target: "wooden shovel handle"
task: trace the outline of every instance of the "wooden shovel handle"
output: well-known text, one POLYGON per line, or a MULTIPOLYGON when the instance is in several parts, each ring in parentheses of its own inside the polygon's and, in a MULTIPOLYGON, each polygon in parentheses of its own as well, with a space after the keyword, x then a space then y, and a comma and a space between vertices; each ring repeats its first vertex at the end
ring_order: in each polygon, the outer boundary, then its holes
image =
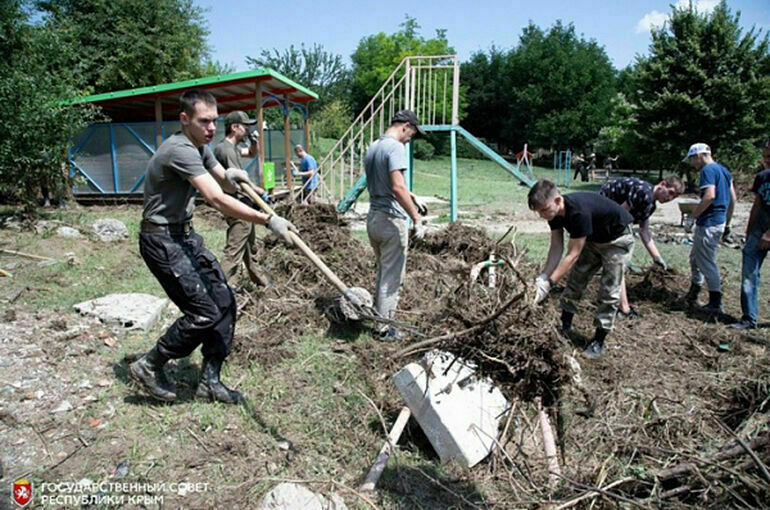
MULTIPOLYGON (((303 253, 324 275, 340 292, 344 293, 349 289, 331 270, 301 239, 296 233, 289 231, 289 235, 293 242, 303 253)), ((248 181, 241 183, 241 188, 262 210, 268 214, 275 214, 274 210, 257 194, 252 183, 248 181)))

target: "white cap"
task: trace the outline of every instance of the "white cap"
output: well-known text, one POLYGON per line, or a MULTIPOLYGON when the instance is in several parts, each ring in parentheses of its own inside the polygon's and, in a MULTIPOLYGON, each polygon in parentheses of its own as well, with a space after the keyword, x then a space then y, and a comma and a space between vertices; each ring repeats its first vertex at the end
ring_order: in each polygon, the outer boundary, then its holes
POLYGON ((695 155, 704 153, 707 154, 711 154, 711 149, 707 144, 703 143, 696 143, 691 145, 685 157, 682 161, 687 163, 688 158, 695 155))

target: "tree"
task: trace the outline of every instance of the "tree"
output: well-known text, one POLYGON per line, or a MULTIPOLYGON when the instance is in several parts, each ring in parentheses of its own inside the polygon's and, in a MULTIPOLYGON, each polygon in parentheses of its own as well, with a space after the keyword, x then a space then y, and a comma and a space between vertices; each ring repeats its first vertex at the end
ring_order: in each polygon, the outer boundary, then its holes
POLYGON ((83 94, 79 86, 82 81, 76 70, 65 64, 73 58, 73 50, 54 32, 30 23, 29 5, 21 0, 0 0, 0 101, 4 106, 5 122, 0 123, 0 195, 7 199, 23 201, 29 212, 33 210, 40 185, 45 184, 57 196, 63 195, 71 183, 62 169, 70 138, 95 118, 95 110, 88 108, 67 106, 67 102, 83 94))
POLYGON ((319 94, 319 101, 311 103, 313 110, 319 110, 329 103, 347 98, 349 82, 349 72, 344 63, 341 56, 333 54, 324 50, 322 45, 316 44, 307 49, 304 44, 297 48, 293 45, 282 52, 277 49, 263 50, 259 57, 246 57, 247 64, 253 68, 268 67, 309 88, 319 94))
POLYGON ((517 46, 505 52, 493 47, 488 54, 476 53, 463 67, 461 78, 463 85, 467 88, 468 114, 464 122, 471 130, 504 146, 521 148, 525 142, 532 146, 561 149, 582 147, 594 140, 600 129, 607 121, 615 91, 615 72, 604 50, 594 40, 587 41, 577 36, 574 27, 557 21, 555 25, 545 31, 531 23, 524 29, 517 46))
POLYGON ((400 25, 401 29, 396 33, 389 35, 382 32, 362 38, 351 58, 353 63, 352 70, 351 96, 354 115, 364 108, 386 80, 394 71, 404 57, 414 55, 450 55, 456 52, 449 44, 446 35, 446 30, 437 30, 434 38, 426 39, 418 34, 420 27, 416 20, 407 16, 405 21, 400 25))
POLYGON ((740 162, 745 152, 765 134, 770 122, 770 58, 768 36, 753 28, 744 34, 739 24, 740 11, 734 16, 723 1, 710 14, 698 12, 692 5, 682 8, 674 7, 669 21, 660 29, 653 30, 649 56, 638 59, 636 75, 637 95, 633 100, 637 103, 638 129, 654 161, 663 167, 673 168, 678 166, 687 147, 694 142, 707 142, 717 157, 725 163, 740 162))
POLYGON ((518 46, 510 57, 509 71, 512 75, 511 108, 503 133, 508 139, 526 141, 532 146, 560 148, 582 147, 595 138, 601 128, 606 122, 615 92, 615 72, 604 49, 592 40, 588 41, 577 37, 573 24, 565 26, 558 20, 546 33, 532 23, 524 29, 518 46))
POLYGON ((93 87, 93 93, 114 91, 194 78, 202 76, 209 51, 206 41, 208 31, 202 9, 195 7, 192 0, 37 0, 37 6, 43 14, 45 28, 60 33, 60 38, 76 51, 69 65, 82 71, 86 82, 93 87))

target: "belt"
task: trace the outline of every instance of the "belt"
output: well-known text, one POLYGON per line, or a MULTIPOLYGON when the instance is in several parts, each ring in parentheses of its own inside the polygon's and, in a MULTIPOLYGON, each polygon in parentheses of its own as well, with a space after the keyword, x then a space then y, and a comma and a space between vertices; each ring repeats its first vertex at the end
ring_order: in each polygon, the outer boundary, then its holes
POLYGON ((146 220, 142 220, 141 225, 141 232, 146 233, 156 233, 179 234, 187 234, 193 231, 192 221, 162 225, 153 223, 146 220))

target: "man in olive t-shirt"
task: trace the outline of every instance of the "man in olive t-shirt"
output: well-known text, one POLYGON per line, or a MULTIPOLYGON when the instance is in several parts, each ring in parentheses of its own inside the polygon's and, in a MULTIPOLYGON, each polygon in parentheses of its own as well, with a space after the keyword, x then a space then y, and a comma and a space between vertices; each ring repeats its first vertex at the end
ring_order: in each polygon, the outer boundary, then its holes
POLYGON ((202 343, 203 364, 196 397, 228 403, 238 403, 242 397, 240 393, 225 386, 219 379, 222 364, 230 351, 236 315, 236 307, 233 294, 214 255, 204 247, 203 239, 192 228, 196 189, 214 207, 224 214, 255 223, 264 224, 291 245, 290 231, 297 231, 290 222, 278 216, 264 214, 248 207, 223 191, 234 192, 240 182, 249 178, 241 169, 223 169, 208 147, 214 135, 217 116, 216 100, 208 91, 188 90, 180 98, 180 121, 183 129, 163 142, 148 163, 144 191, 144 209, 139 240, 140 252, 150 270, 182 314, 158 340, 153 348, 128 367, 129 376, 153 397, 165 401, 176 400, 176 389, 162 370, 168 360, 187 357, 202 343))
MULTIPOLYGON (((259 264, 259 251, 255 228, 253 223, 236 218, 225 216, 228 226, 226 244, 224 250, 222 267, 228 282, 232 282, 238 271, 242 261, 251 281, 258 285, 269 286, 269 281, 259 264)), ((236 110, 227 114, 225 118, 225 138, 214 147, 214 154, 218 162, 225 168, 244 169, 241 156, 253 157, 257 156, 259 150, 257 132, 252 130, 257 120, 248 118, 245 112, 236 110), (251 142, 249 148, 242 148, 238 145, 248 138, 251 142)), ((255 204, 246 196, 238 192, 235 197, 250 207, 256 208, 255 204)), ((257 193, 262 195, 263 200, 269 200, 269 196, 261 188, 257 188, 257 193)))

